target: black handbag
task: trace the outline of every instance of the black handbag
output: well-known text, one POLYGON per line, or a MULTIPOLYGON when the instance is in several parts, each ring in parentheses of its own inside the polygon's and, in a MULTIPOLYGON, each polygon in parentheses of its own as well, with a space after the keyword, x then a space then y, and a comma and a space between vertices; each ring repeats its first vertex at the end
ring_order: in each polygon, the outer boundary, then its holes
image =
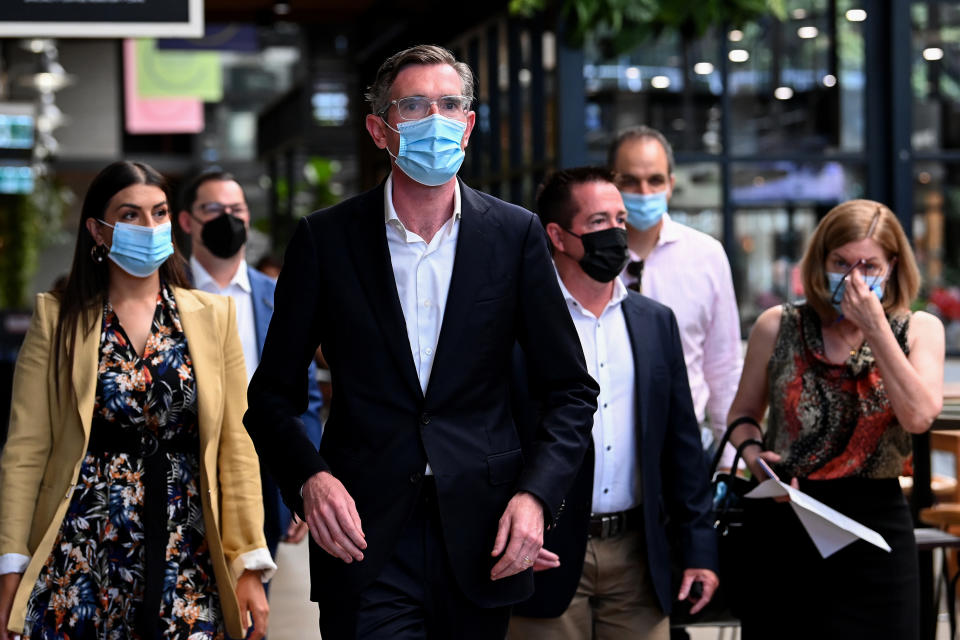
POLYGON ((737 616, 749 599, 752 582, 747 569, 751 552, 749 524, 751 500, 743 496, 758 485, 756 480, 738 476, 736 472, 744 450, 747 446, 755 444, 763 447, 763 443, 754 439, 747 439, 737 447, 730 471, 717 473, 717 469, 725 447, 733 431, 744 423, 760 427, 754 419, 742 416, 730 424, 720 442, 711 467, 713 498, 713 523, 718 535, 718 544, 720 580, 723 602, 733 615, 737 616))
MULTIPOLYGON (((736 420, 729 425, 721 440, 709 470, 712 481, 713 502, 711 516, 713 524, 718 534, 719 572, 720 583, 710 602, 703 610, 693 615, 689 613, 691 602, 676 602, 670 615, 671 625, 675 627, 698 623, 704 624, 729 622, 736 617, 740 600, 738 594, 748 597, 749 582, 745 559, 749 544, 744 540, 745 506, 750 501, 742 496, 756 486, 756 482, 736 475, 736 470, 745 447, 751 444, 763 444, 756 440, 746 440, 738 447, 730 472, 717 473, 722 454, 732 432, 741 424, 758 424, 752 418, 744 417, 736 420)), ((673 587, 675 593, 682 579, 683 570, 678 553, 671 558, 673 587)))
POLYGON ((729 472, 718 473, 717 470, 725 448, 733 431, 744 423, 760 427, 754 419, 747 417, 742 417, 732 421, 720 441, 710 468, 710 475, 712 479, 713 499, 713 518, 714 526, 721 538, 730 535, 732 530, 742 527, 744 522, 744 495, 757 485, 755 481, 740 477, 736 472, 744 449, 750 445, 758 445, 763 449, 763 443, 754 439, 747 439, 738 446, 729 472))

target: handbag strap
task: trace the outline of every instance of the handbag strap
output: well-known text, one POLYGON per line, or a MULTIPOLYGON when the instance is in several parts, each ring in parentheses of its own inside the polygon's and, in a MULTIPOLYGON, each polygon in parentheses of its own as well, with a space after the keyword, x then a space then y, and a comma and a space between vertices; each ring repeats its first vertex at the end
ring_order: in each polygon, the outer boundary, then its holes
POLYGON ((740 444, 736 449, 734 458, 731 467, 731 473, 735 474, 738 465, 742 457, 743 452, 747 446, 754 445, 758 445, 763 449, 764 445, 761 441, 754 439, 747 439, 740 443, 740 444))
MULTIPOLYGON (((715 474, 723 454, 725 447, 728 442, 733 431, 738 427, 744 424, 750 424, 760 429, 759 423, 753 418, 749 416, 741 416, 730 423, 727 428, 718 445, 710 470, 710 478, 715 474)), ((732 469, 736 469, 744 443, 745 444, 760 442, 756 440, 747 440, 737 448, 737 454, 732 469)))

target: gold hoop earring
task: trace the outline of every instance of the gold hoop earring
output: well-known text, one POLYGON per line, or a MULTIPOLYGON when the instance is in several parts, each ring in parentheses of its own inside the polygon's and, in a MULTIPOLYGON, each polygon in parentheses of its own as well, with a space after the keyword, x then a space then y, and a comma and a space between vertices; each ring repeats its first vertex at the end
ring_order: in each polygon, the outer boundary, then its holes
POLYGON ((97 264, 102 264, 106 258, 108 251, 106 246, 102 244, 95 244, 92 248, 90 253, 92 261, 97 264))

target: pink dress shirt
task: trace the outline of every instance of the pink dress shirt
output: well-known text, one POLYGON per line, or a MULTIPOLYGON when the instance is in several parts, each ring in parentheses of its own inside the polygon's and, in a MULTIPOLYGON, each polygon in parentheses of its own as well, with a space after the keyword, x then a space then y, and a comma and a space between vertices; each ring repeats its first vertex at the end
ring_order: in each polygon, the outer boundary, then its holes
MULTIPOLYGON (((694 406, 698 420, 702 423, 708 417, 717 439, 725 432, 729 409, 737 390, 743 363, 739 316, 728 259, 721 244, 711 236, 676 222, 665 213, 658 242, 646 258, 642 275, 641 293, 671 308, 677 318, 694 406)), ((724 457, 725 466, 729 466, 733 456, 732 447, 728 447, 724 457)), ((620 275, 625 284, 630 284, 634 279, 625 272, 620 275)), ((640 259, 631 251, 631 260, 640 259)))

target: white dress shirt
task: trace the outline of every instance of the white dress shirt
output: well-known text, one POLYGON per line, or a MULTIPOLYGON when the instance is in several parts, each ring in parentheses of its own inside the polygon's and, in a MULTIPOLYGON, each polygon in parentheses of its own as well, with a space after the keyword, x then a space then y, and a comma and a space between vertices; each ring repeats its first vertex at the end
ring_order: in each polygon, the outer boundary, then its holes
POLYGON ((593 513, 606 513, 624 511, 639 505, 641 501, 640 465, 638 458, 635 376, 633 352, 621 304, 628 294, 624 284, 615 278, 613 295, 599 318, 580 304, 570 293, 560 279, 560 287, 579 336, 589 373, 597 382, 600 388, 592 431, 595 451, 595 458, 592 509, 593 513))
MULTIPOLYGON (((392 201, 392 174, 385 183, 384 206, 387 241, 399 299, 405 322, 411 354, 415 365, 422 391, 426 392, 436 353, 436 349, 444 314, 455 256, 461 216, 461 195, 458 181, 455 186, 453 214, 428 243, 418 235, 406 229, 398 217, 392 201)), ((432 473, 428 463, 426 473, 432 473)))
MULTIPOLYGON (((723 435, 728 419, 728 413, 737 389, 742 368, 742 352, 739 317, 729 262, 721 244, 709 235, 674 221, 665 213, 658 241, 645 260, 641 285, 642 293, 672 309, 677 319, 694 407, 698 421, 702 423, 708 416, 717 440, 723 435)), ((732 459, 733 448, 729 447, 724 458, 728 466, 732 459)), ((625 272, 621 276, 628 285, 636 280, 625 272)), ((631 251, 631 260, 639 257, 631 251)))
POLYGON ((252 377, 259 363, 259 346, 257 340, 252 294, 246 263, 242 262, 230 282, 223 289, 195 258, 191 255, 190 264, 195 288, 210 293, 220 295, 227 295, 233 298, 236 310, 238 331, 240 338, 247 371, 248 383, 252 377))

